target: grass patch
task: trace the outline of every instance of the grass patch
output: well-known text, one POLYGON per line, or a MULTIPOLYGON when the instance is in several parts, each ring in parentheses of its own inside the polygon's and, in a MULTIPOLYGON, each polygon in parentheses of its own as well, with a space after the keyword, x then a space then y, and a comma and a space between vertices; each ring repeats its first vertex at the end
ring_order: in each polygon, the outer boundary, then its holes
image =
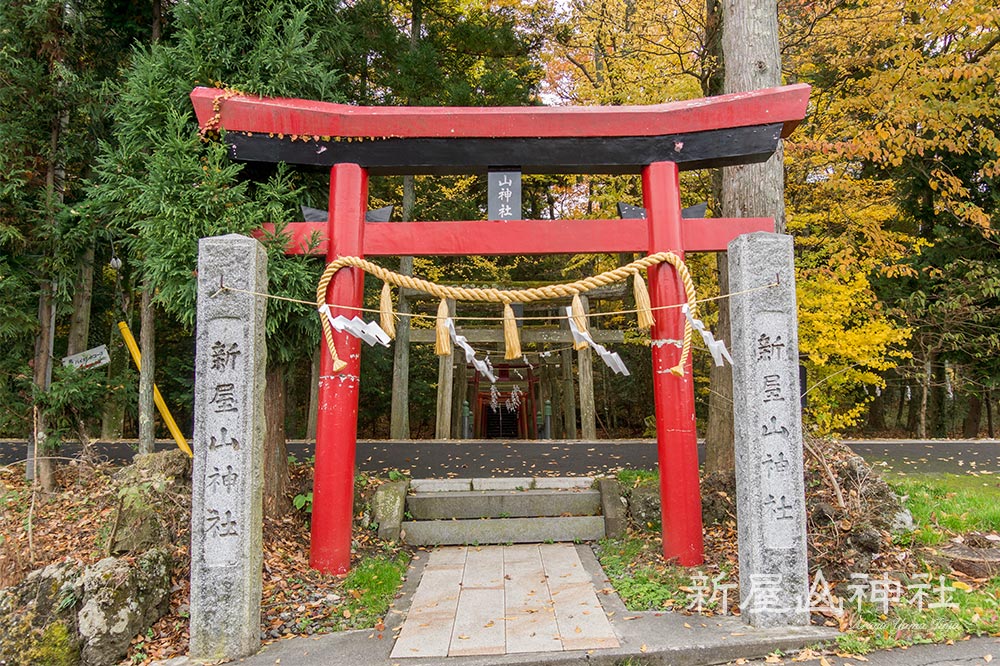
POLYGON ((698 573, 688 568, 664 563, 658 544, 652 540, 632 535, 620 538, 607 538, 600 541, 595 552, 605 572, 627 609, 634 611, 660 610, 686 607, 691 601, 692 575, 698 573))
POLYGON ((371 627, 378 620, 384 617, 401 584, 411 556, 405 552, 400 552, 394 557, 369 557, 358 563, 343 580, 343 587, 348 595, 345 609, 349 616, 349 625, 355 627, 371 627))
MULTIPOLYGON (((859 654, 877 650, 916 644, 957 640, 967 635, 995 635, 1000 629, 1000 578, 996 578, 976 589, 955 589, 946 594, 945 601, 955 607, 947 608, 919 608, 911 603, 898 604, 887 614, 882 613, 882 609, 865 603, 857 613, 851 630, 838 636, 838 646, 842 651, 859 654)), ((935 583, 924 603, 940 601, 935 583)))
POLYGON ((913 542, 925 545, 934 545, 946 541, 956 534, 971 531, 1000 531, 1000 480, 995 477, 951 474, 911 474, 886 477, 897 494, 907 497, 906 504, 913 515, 917 530, 908 536, 913 542))
POLYGON ((622 486, 626 488, 632 488, 641 485, 657 485, 659 481, 659 476, 658 472, 654 470, 632 469, 623 469, 618 471, 617 475, 617 479, 622 486))
MULTIPOLYGON (((893 606, 887 614, 882 608, 867 604, 852 608, 853 618, 850 631, 838 637, 838 647, 845 652, 860 653, 908 645, 960 639, 968 634, 1000 634, 1000 576, 971 586, 967 582, 954 578, 952 573, 925 562, 924 569, 931 577, 923 608, 918 608, 911 593, 906 594, 902 602, 893 606), (944 608, 928 608, 932 602, 945 602, 951 606, 944 608), (940 578, 943 574, 949 589, 942 596, 940 578)), ((895 492, 904 497, 914 519, 915 531, 899 538, 904 543, 927 546, 944 543, 956 535, 972 531, 1000 531, 1000 480, 990 475, 926 474, 898 474, 885 477, 895 492)))

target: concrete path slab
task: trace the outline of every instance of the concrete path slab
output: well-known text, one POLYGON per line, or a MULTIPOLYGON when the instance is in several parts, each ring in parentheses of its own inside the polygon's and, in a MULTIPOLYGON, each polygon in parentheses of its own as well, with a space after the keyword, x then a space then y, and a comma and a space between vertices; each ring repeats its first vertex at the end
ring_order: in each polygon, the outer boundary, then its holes
POLYGON ((431 553, 424 570, 421 583, 414 594, 408 615, 391 654, 392 658, 407 657, 443 657, 448 655, 454 628, 465 565, 466 552, 462 549, 441 549, 431 553))
MULTIPOLYGON (((739 617, 700 617, 668 612, 629 612, 613 592, 589 545, 576 545, 576 552, 595 589, 604 613, 610 621, 620 646, 616 648, 572 649, 535 653, 514 653, 489 655, 408 657, 404 659, 390 656, 396 645, 393 639, 418 604, 417 589, 424 580, 423 572, 433 560, 432 570, 453 568, 460 556, 445 561, 435 554, 446 549, 416 553, 400 597, 384 619, 386 631, 357 630, 279 641, 267 646, 258 654, 239 661, 242 666, 347 666, 496 666, 618 666, 625 662, 698 666, 762 657, 776 650, 787 652, 835 639, 837 631, 821 627, 803 627, 756 629, 746 626, 739 617)), ((914 661, 916 648, 910 648, 909 666, 954 664, 958 661, 914 661)), ((162 666, 201 666, 183 657, 158 663, 162 666)), ((873 664, 897 666, 898 661, 882 662, 869 655, 873 664)), ((560 583, 566 594, 573 584, 568 577, 560 583)), ((466 556, 486 549, 467 548, 466 556)), ((423 622, 433 621, 431 614, 425 612, 423 622)))
POLYGON ((526 544, 528 545, 438 548, 431 552, 414 595, 412 604, 391 653, 392 659, 540 653, 619 647, 619 642, 597 596, 591 577, 582 564, 573 544, 526 544))

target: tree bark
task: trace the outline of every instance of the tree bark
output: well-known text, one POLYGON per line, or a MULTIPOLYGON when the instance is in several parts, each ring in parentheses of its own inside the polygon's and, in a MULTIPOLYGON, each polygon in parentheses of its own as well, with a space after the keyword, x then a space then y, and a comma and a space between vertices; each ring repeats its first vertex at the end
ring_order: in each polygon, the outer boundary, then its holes
POLYGON ((928 402, 932 371, 931 359, 929 353, 924 362, 924 371, 921 380, 921 397, 919 413, 919 418, 917 430, 917 438, 924 439, 927 437, 927 424, 928 402))
MULTIPOLYGON (((708 421, 705 434, 706 444, 705 472, 732 472, 735 468, 732 369, 729 365, 717 366, 713 364, 710 368, 708 421)), ((723 39, 723 10, 721 0, 706 0, 705 11, 705 45, 707 58, 702 75, 702 89, 706 97, 725 93, 723 39)), ((723 340, 727 346, 731 346, 730 314, 728 298, 717 301, 718 311, 717 339, 723 340)), ((721 169, 714 169, 711 180, 713 205, 712 212, 722 217, 724 211, 721 169)), ((729 293, 728 252, 718 252, 716 258, 720 294, 729 293)))
POLYGON ((70 326, 67 344, 67 355, 77 354, 88 349, 94 269, 94 247, 92 243, 85 251, 80 261, 77 286, 73 296, 70 326))
POLYGON ((281 364, 268 364, 266 371, 266 379, 264 407, 265 415, 265 432, 263 458, 264 475, 263 484, 263 510, 266 518, 280 518, 287 514, 291 507, 288 495, 288 481, 289 481, 285 425, 286 394, 285 387, 285 366, 281 364))
POLYGON ((111 326, 108 348, 111 361, 108 366, 107 378, 113 389, 105 402, 102 413, 101 430, 101 438, 106 441, 120 439, 123 435, 125 412, 125 406, 123 392, 116 387, 122 383, 130 360, 128 351, 115 321, 111 326))
MULTIPOLYGON (((401 288, 398 295, 397 310, 400 316, 396 329, 393 362, 392 391, 390 419, 390 438, 395 440, 410 439, 409 408, 409 368, 410 346, 410 303, 401 288)), ((415 202, 415 188, 413 176, 408 175, 403 177, 402 221, 406 222, 411 219, 415 202)), ((413 275, 413 256, 400 257, 399 273, 403 275, 413 275)))
POLYGON ((985 397, 987 421, 987 434, 990 439, 994 438, 993 410, 992 407, 992 397, 990 388, 985 390, 985 397))
POLYGON ((154 388, 155 358, 155 324, 154 309, 151 301, 153 288, 148 277, 143 284, 140 312, 140 343, 141 365, 139 376, 138 417, 139 429, 138 454, 153 453, 155 446, 155 419, 154 388))
MULTIPOLYGON (((52 359, 52 349, 54 333, 54 321, 55 317, 52 286, 45 283, 40 294, 39 307, 39 329, 36 337, 33 367, 33 384, 43 391, 48 391, 51 383, 52 359)), ((49 437, 47 419, 42 409, 36 404, 33 409, 33 450, 29 457, 34 461, 29 474, 45 492, 54 492, 56 488, 55 467, 50 457, 52 450, 47 441, 49 437)))
POLYGON ((151 40, 155 43, 161 40, 162 26, 162 0, 152 0, 151 40))
POLYGON ((930 436, 934 438, 944 438, 948 436, 948 415, 946 391, 946 366, 942 363, 935 363, 931 376, 930 393, 930 403, 928 411, 928 427, 930 436))
POLYGON ((883 391, 878 391, 869 405, 867 423, 867 427, 870 431, 878 433, 886 430, 885 410, 886 406, 886 393, 883 391))
POLYGON ((309 400, 309 404, 307 410, 305 438, 308 440, 315 440, 318 414, 318 403, 319 393, 318 386, 319 382, 320 352, 321 348, 319 345, 314 351, 311 362, 311 379, 309 400))
POLYGON ((916 437, 919 431, 919 425, 920 407, 921 401, 916 398, 912 389, 907 399, 908 407, 906 429, 911 437, 916 437))
POLYGON ((578 439, 576 404, 576 395, 573 376, 573 353, 571 349, 562 349, 561 354, 561 368, 562 402, 563 407, 562 412, 564 427, 565 439, 578 439))
POLYGON ((978 438, 982 419, 982 410, 983 402, 977 393, 969 396, 969 405, 967 413, 963 423, 963 437, 967 439, 978 438))
MULTIPOLYGON (((774 3, 751 0, 727 0, 722 3, 721 24, 721 37, 724 89, 727 94, 780 86, 781 81, 780 55, 778 41, 777 7, 774 3)), ((785 227, 783 165, 783 152, 780 143, 775 153, 765 164, 744 165, 722 169, 720 206, 725 217, 772 217, 775 221, 775 231, 783 234, 785 227)), ((710 378, 710 406, 709 424, 706 434, 706 471, 732 472, 735 465, 734 438, 732 414, 732 371, 730 367, 720 368, 713 367, 710 378)), ((728 301, 722 300, 720 306, 719 337, 730 343, 728 301)), ((725 255, 720 255, 718 261, 720 272, 720 293, 728 293, 728 273, 725 255)), ((717 4, 708 0, 706 10, 710 25, 717 31, 717 4)), ((709 89, 716 87, 715 77, 707 77, 709 89)))
MULTIPOLYGON (((710 387, 708 421, 705 439, 706 452, 705 469, 707 473, 722 472, 732 472, 735 468, 732 367, 728 365, 718 366, 713 364, 710 371, 710 387)), ((719 316, 717 337, 725 341, 727 348, 731 347, 730 314, 727 299, 719 299, 719 316)), ((729 293, 727 253, 719 253, 718 258, 720 293, 729 293)))
MULTIPOLYGON (((583 440, 592 441, 596 440, 596 414, 594 390, 593 365, 593 352, 589 346, 577 352, 578 366, 579 402, 580 406, 581 436, 583 440)), ((584 311, 589 313, 589 299, 585 296, 580 296, 584 311)))

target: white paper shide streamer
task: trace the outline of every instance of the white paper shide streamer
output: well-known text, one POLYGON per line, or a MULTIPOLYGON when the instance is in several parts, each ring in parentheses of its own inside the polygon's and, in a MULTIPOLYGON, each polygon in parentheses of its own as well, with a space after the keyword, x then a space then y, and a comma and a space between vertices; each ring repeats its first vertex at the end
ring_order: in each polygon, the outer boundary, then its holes
POLYGON ((575 342, 586 342, 598 355, 605 363, 606 365, 616 373, 628 376, 631 374, 620 357, 616 352, 611 352, 601 345, 595 342, 589 333, 581 330, 577 327, 572 315, 572 308, 568 306, 565 308, 570 329, 575 342))
POLYGON ((713 335, 705 326, 701 320, 693 317, 687 304, 682 305, 682 311, 692 327, 698 331, 712 356, 716 366, 724 366, 723 359, 727 360, 732 366, 733 360, 728 351, 723 340, 716 340, 713 335))
POLYGON ((337 331, 347 333, 364 341, 370 345, 380 344, 386 347, 390 346, 390 338, 376 322, 367 322, 356 316, 350 319, 342 315, 332 316, 329 305, 325 304, 318 309, 321 313, 325 314, 332 328, 337 331))
POLYGON ((450 317, 446 319, 445 324, 448 330, 453 343, 464 351, 467 363, 471 363, 476 370, 478 372, 492 383, 497 382, 493 372, 493 368, 488 358, 483 360, 476 358, 474 349, 469 344, 464 336, 457 334, 453 320, 450 317))

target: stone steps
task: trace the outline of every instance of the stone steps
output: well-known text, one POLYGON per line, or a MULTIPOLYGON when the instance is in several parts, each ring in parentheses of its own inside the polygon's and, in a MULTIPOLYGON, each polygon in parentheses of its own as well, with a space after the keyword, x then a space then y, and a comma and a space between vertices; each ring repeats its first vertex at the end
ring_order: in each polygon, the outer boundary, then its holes
POLYGON ((420 492, 407 496, 407 509, 414 520, 435 520, 468 519, 574 516, 588 516, 601 514, 601 499, 599 490, 588 489, 575 491, 557 490, 420 492))
POLYGON ((538 477, 532 478, 448 479, 417 479, 410 482, 410 492, 406 497, 406 520, 401 523, 401 536, 405 542, 415 545, 473 545, 596 540, 607 535, 601 493, 592 477, 538 477))
POLYGON ((597 540, 606 536, 603 516, 567 516, 563 517, 535 517, 447 520, 407 521, 402 522, 403 540, 411 545, 474 545, 520 543, 538 543, 597 540))

